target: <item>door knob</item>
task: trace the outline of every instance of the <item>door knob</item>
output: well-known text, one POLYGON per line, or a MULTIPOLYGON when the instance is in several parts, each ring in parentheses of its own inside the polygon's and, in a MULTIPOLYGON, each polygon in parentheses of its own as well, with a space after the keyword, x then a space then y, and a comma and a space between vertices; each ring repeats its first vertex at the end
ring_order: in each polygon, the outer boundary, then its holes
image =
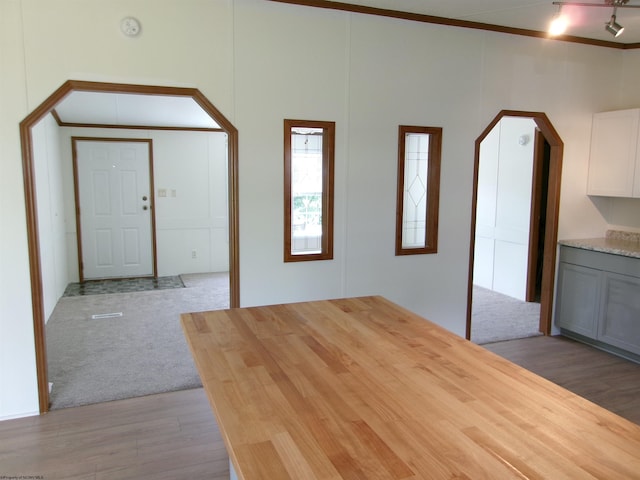
POLYGON ((143 208, 143 210, 148 210, 149 207, 146 205, 144 205, 143 208))
POLYGON ((142 200, 145 201, 147 200, 147 196, 146 195, 142 197, 142 200))

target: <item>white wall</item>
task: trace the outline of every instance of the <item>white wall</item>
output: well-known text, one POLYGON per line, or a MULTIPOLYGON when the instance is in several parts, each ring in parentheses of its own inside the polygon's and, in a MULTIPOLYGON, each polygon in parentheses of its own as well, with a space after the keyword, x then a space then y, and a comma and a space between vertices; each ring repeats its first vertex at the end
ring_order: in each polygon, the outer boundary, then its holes
POLYGON ((252 0, 235 2, 234 20, 235 126, 239 129, 240 227, 240 293, 242 306, 294 301, 301 298, 317 299, 343 296, 345 289, 344 277, 346 204, 347 107, 346 103, 348 86, 345 18, 339 13, 319 10, 310 15, 303 9, 252 0), (328 261, 284 263, 283 186, 283 122, 285 118, 336 122, 335 169, 334 260, 328 261))
POLYGON ((536 125, 532 118, 503 117, 482 142, 479 157, 478 192, 473 283, 478 285, 524 301, 526 299, 529 235, 532 187, 534 138, 536 125), (519 138, 527 138, 526 143, 520 145, 519 138))
POLYGON ((65 159, 64 183, 65 214, 68 219, 66 235, 67 239, 69 282, 78 280, 78 263, 71 148, 71 136, 99 138, 126 138, 151 139, 154 170, 155 204, 158 276, 167 276, 188 273, 223 272, 229 269, 227 159, 226 134, 219 132, 107 129, 65 127, 61 129, 61 145, 65 159), (196 259, 191 253, 196 250, 196 259), (166 195, 160 196, 161 190, 166 195))
POLYGON ((463 336, 465 324, 474 140, 501 109, 545 111, 565 142, 560 221, 560 237, 600 236, 610 222, 585 194, 589 136, 592 112, 626 106, 625 92, 638 103, 632 85, 637 76, 636 53, 515 36, 253 0, 53 0, 2 0, 0 15, 1 109, 2 212, 0 356, 0 418, 37 411, 31 308, 18 122, 68 79, 198 87, 239 130, 240 293, 242 306, 363 294, 382 294, 463 336), (282 130, 284 117, 336 121, 335 259, 330 261, 283 264, 282 130), (397 128, 399 124, 441 126, 443 131, 439 248, 437 255, 394 257, 397 128), (136 15, 143 24, 140 38, 124 38, 117 26, 124 15, 136 15), (617 72, 622 74, 620 89, 610 85, 617 72))
POLYGON ((222 272, 229 270, 227 157, 226 133, 185 132, 151 132, 154 151, 156 203, 156 224, 158 248, 158 269, 160 275, 174 275, 182 273, 222 272), (166 189, 167 197, 158 197, 160 189, 166 189), (191 257, 194 250, 197 258, 191 257))
POLYGON ((22 165, 18 124, 28 112, 25 71, 25 61, 22 41, 21 4, 17 2, 0 1, 0 102, 0 323, 0 419, 38 413, 38 402, 29 271, 22 165))
POLYGON ((32 128, 33 160, 35 177, 38 220, 40 258, 43 294, 44 314, 45 322, 49 318, 58 300, 62 295, 70 279, 67 259, 66 234, 67 225, 74 222, 74 212, 65 212, 64 193, 66 185, 72 187, 73 183, 72 179, 64 179, 65 167, 65 160, 62 156, 59 133, 59 128, 52 115, 48 115, 32 128))

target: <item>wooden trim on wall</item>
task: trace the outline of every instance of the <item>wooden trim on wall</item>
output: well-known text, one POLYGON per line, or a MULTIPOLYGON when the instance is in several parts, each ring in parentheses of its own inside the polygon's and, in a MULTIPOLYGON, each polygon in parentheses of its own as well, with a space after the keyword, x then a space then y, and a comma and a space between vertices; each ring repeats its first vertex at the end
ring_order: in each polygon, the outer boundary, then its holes
MULTIPOLYGON (((20 131, 22 152, 25 198, 26 220, 27 225, 29 262, 35 353, 39 407, 40 413, 48 412, 49 408, 49 398, 48 369, 46 347, 43 291, 40 265, 41 260, 38 237, 38 223, 37 206, 35 192, 35 177, 33 159, 33 145, 31 137, 31 124, 25 119, 20 125, 20 131)), ((38 120, 41 117, 35 116, 38 120)))
POLYGON ((79 177, 77 157, 77 151, 75 137, 71 137, 72 159, 72 168, 74 188, 74 207, 75 211, 76 233, 77 254, 78 268, 78 277, 80 283, 84 282, 83 244, 81 238, 81 223, 80 210, 79 177))
POLYGON ((53 108, 50 113, 58 125, 59 126, 61 126, 63 122, 62 121, 56 109, 54 108, 53 108))
POLYGON ((333 259, 334 202, 335 164, 335 122, 331 121, 298 120, 284 119, 284 226, 283 259, 285 263, 294 262, 329 260, 333 259), (293 159, 291 137, 294 127, 319 128, 323 129, 322 154, 322 227, 321 249, 320 253, 310 253, 292 254, 292 185, 292 163, 293 159))
POLYGON ((49 393, 45 328, 41 263, 33 151, 32 127, 54 110, 57 104, 73 91, 85 91, 107 93, 132 93, 165 96, 190 96, 217 122, 228 135, 229 237, 230 308, 240 307, 239 258, 238 164, 238 131, 226 118, 198 89, 192 88, 122 84, 99 82, 68 80, 63 84, 20 122, 19 126, 22 155, 30 278, 31 284, 32 308, 39 405, 40 413, 49 411, 49 393))
POLYGON ((229 197, 228 201, 229 215, 230 274, 230 308, 240 308, 240 287, 239 274, 240 270, 239 245, 239 182, 238 178, 239 174, 238 131, 234 125, 197 89, 192 89, 191 96, 202 108, 210 114, 228 135, 228 173, 229 197))
POLYGON ((395 256, 423 254, 435 254, 438 250, 439 200, 440 192, 441 150, 443 129, 439 127, 431 127, 400 125, 398 129, 398 149, 397 172, 396 201, 395 256), (430 136, 428 148, 426 195, 425 230, 424 246, 416 248, 403 248, 404 203, 405 183, 404 185, 406 160, 405 153, 406 133, 418 133, 425 134, 430 136))
POLYGON ((527 279, 525 300, 528 302, 534 302, 536 297, 538 255, 539 245, 541 206, 543 188, 542 187, 544 179, 543 175, 545 151, 545 138, 536 127, 534 135, 534 144, 533 157, 531 211, 529 229, 529 241, 527 267, 527 279))
POLYGON ((64 122, 54 115, 54 119, 56 119, 58 126, 63 127, 91 128, 98 129, 116 129, 121 130, 125 129, 134 130, 145 130, 168 131, 183 131, 206 132, 226 132, 220 128, 212 128, 180 127, 149 126, 145 125, 123 125, 101 124, 74 123, 70 122, 64 122))
POLYGON ((640 43, 631 43, 627 44, 568 35, 562 35, 551 37, 545 32, 535 30, 516 28, 484 23, 442 17, 360 5, 327 0, 268 0, 273 2, 341 11, 385 17, 418 22, 463 28, 475 29, 494 32, 552 40, 583 44, 595 46, 619 49, 635 49, 640 48, 640 43))
POLYGON ((154 155, 153 144, 153 140, 148 138, 148 147, 149 179, 149 205, 151 221, 152 260, 153 264, 152 266, 153 278, 157 278, 158 276, 157 239, 156 220, 155 183, 154 155))
POLYGON ((550 158, 545 232, 540 307, 540 316, 539 331, 545 335, 550 335, 553 310, 553 295, 555 283, 555 277, 560 195, 563 154, 563 141, 545 114, 541 112, 502 110, 490 123, 476 140, 475 146, 470 241, 468 280, 467 307, 466 338, 470 340, 471 330, 473 280, 473 272, 475 249, 476 210, 477 205, 480 146, 482 141, 503 117, 528 117, 534 120, 538 128, 550 146, 550 158))

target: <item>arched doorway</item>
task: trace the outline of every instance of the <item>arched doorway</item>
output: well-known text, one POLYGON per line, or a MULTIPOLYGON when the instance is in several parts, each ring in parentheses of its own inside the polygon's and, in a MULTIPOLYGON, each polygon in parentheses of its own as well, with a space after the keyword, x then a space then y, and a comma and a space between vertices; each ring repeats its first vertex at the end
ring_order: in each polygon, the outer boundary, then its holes
POLYGON ((41 261, 39 239, 32 129, 40 120, 50 113, 72 92, 91 92, 137 94, 141 95, 190 98, 208 115, 215 121, 228 136, 228 181, 229 197, 228 201, 229 235, 229 275, 230 307, 240 307, 239 277, 238 200, 238 134, 237 130, 200 91, 194 88, 185 88, 93 82, 68 80, 20 123, 26 210, 34 330, 40 413, 48 412, 49 402, 46 344, 44 323, 43 292, 41 261))
POLYGON ((551 327, 553 300, 553 294, 555 278, 556 252, 555 246, 557 241, 563 148, 563 142, 546 115, 540 112, 534 112, 503 110, 498 114, 477 139, 475 143, 475 155, 470 238, 467 309, 466 338, 470 340, 471 332, 472 301, 476 230, 476 211, 478 195, 478 180, 480 161, 480 147, 483 141, 503 117, 512 117, 531 118, 548 144, 550 149, 545 221, 544 236, 544 243, 546 247, 543 252, 540 297, 540 316, 539 331, 546 335, 550 335, 551 327))

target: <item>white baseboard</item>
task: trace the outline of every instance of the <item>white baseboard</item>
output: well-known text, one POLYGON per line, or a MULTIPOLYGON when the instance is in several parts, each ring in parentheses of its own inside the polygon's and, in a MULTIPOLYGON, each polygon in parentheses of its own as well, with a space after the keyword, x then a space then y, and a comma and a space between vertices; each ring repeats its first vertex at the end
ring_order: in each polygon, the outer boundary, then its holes
POLYGON ((28 417, 41 415, 40 414, 37 410, 36 412, 30 412, 12 415, 4 416, 0 416, 0 422, 2 421, 15 419, 28 417))

